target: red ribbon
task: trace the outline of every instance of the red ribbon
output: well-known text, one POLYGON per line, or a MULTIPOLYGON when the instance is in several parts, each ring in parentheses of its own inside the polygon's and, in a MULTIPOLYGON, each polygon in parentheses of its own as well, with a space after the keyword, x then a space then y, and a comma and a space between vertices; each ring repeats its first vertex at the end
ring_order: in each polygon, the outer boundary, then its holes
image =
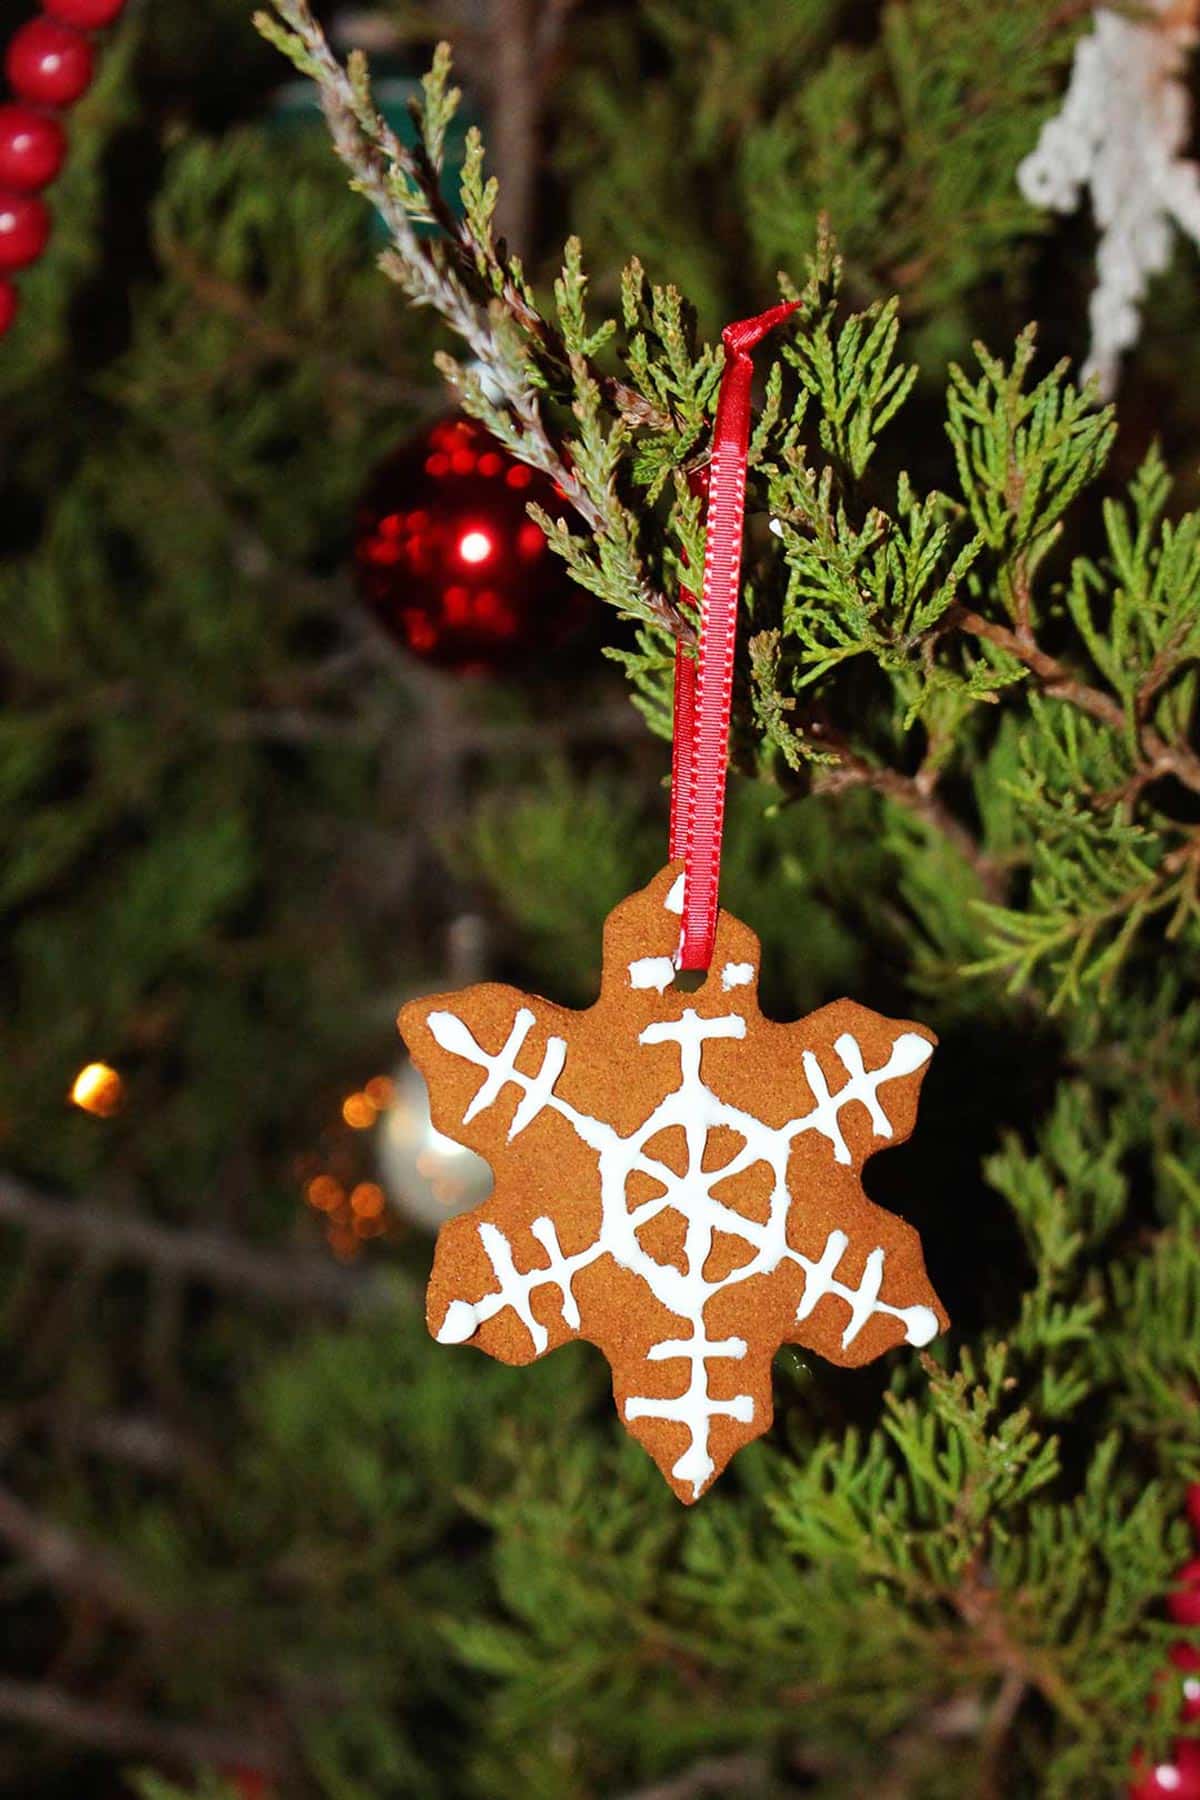
POLYGON ((742 549, 753 367, 750 353, 766 334, 795 311, 797 301, 777 306, 755 318, 732 324, 724 330, 725 362, 713 431, 698 656, 694 661, 680 645, 676 653, 669 856, 684 858, 683 926, 677 964, 681 970, 706 969, 711 960, 716 925, 742 549))

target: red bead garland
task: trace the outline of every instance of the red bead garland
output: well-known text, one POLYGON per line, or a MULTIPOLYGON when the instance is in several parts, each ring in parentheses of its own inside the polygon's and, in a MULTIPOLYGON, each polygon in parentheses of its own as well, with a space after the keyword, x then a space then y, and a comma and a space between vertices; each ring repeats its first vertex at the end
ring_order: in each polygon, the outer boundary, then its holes
MULTIPOLYGON (((1129 1800, 1200 1800, 1200 1738, 1177 1739, 1166 1761, 1150 1766, 1142 1750, 1135 1754, 1128 1794, 1129 1800)), ((1182 1678, 1181 1721, 1191 1723, 1200 1718, 1200 1645, 1181 1642, 1170 1647, 1169 1662, 1182 1678)), ((1200 1625, 1200 1558, 1192 1559, 1178 1572, 1177 1584, 1167 1597, 1167 1608, 1174 1622, 1184 1625, 1200 1625)), ((1200 1542, 1200 1482, 1188 1488, 1187 1513, 1195 1536, 1200 1542)), ((1152 1712, 1159 1702, 1152 1696, 1150 1704, 1152 1712)))
POLYGON ((93 51, 87 39, 71 28, 48 18, 37 18, 22 26, 12 39, 6 61, 6 71, 14 92, 22 99, 34 104, 56 107, 69 106, 79 99, 90 85, 94 68, 93 51))
POLYGON ((1200 1559, 1193 1559, 1180 1570, 1177 1579, 1179 1584, 1167 1597, 1168 1610, 1174 1622, 1187 1626, 1200 1625, 1200 1559))
POLYGON ((0 338, 9 330, 18 312, 18 293, 4 275, 28 266, 42 254, 51 233, 50 212, 36 194, 58 175, 67 151, 67 134, 51 110, 69 107, 85 93, 93 79, 95 51, 87 35, 113 24, 127 0, 43 0, 44 13, 19 27, 8 47, 4 65, 16 102, 0 104, 0 338))
POLYGON ((43 0, 44 10, 51 17, 80 31, 100 31, 112 24, 123 10, 126 0, 43 0))
POLYGON ((0 187, 25 191, 36 191, 46 186, 57 175, 65 157, 68 139, 62 125, 49 114, 24 105, 0 103, 0 187))
POLYGON ((0 271, 14 271, 27 266, 42 254, 50 234, 50 215, 44 204, 34 195, 0 191, 0 271))

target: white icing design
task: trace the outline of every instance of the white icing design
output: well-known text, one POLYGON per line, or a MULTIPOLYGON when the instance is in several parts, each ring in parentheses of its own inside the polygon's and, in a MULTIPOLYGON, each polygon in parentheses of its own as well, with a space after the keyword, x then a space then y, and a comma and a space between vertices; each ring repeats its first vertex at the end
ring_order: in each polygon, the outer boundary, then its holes
POLYGON ((737 963, 731 962, 724 965, 721 978, 721 984, 723 991, 751 984, 754 976, 754 966, 750 963, 737 963))
POLYGON ((702 1048, 707 1041, 744 1038, 747 1024, 740 1014, 705 1019, 688 1007, 680 1019, 652 1022, 638 1036, 640 1045, 676 1044, 680 1056, 681 1081, 628 1137, 573 1106, 554 1090, 567 1061, 565 1040, 549 1036, 538 1074, 526 1075, 514 1066, 534 1018, 522 1007, 500 1052, 485 1052, 462 1020, 448 1011, 432 1012, 426 1021, 437 1043, 486 1072, 463 1118, 468 1123, 512 1085, 521 1094, 508 1137, 513 1138, 545 1110, 556 1114, 598 1155, 602 1223, 594 1243, 564 1256, 552 1220, 539 1217, 530 1228, 548 1260, 524 1273, 515 1268, 510 1244, 497 1226, 487 1221, 477 1227, 498 1286, 475 1302, 452 1300, 437 1336, 458 1344, 507 1307, 522 1320, 537 1353, 548 1347, 548 1332, 531 1313, 531 1295, 546 1286, 558 1289, 564 1323, 577 1330, 581 1319, 571 1285, 575 1274, 606 1255, 642 1279, 658 1301, 688 1324, 691 1332, 653 1345, 648 1359, 684 1362, 689 1372, 682 1393, 669 1398, 630 1396, 625 1403, 626 1419, 663 1418, 686 1425, 690 1442, 672 1472, 698 1495, 715 1471, 709 1448, 709 1420, 720 1415, 751 1423, 755 1406, 749 1393, 716 1400, 708 1391, 708 1363, 744 1358, 748 1346, 740 1339, 709 1340, 703 1314, 713 1294, 791 1261, 804 1271, 805 1290, 795 1317, 802 1322, 826 1296, 834 1296, 850 1309, 841 1344, 849 1346, 870 1318, 880 1313, 899 1320, 909 1343, 924 1346, 937 1332, 936 1316, 927 1306, 895 1307, 880 1298, 886 1253, 874 1247, 856 1287, 836 1278, 849 1238, 839 1230, 830 1231, 821 1257, 814 1263, 787 1245, 787 1227, 792 1198, 785 1179, 793 1141, 810 1130, 827 1137, 839 1162, 851 1161, 839 1123, 840 1109, 854 1102, 865 1108, 876 1137, 890 1139, 893 1130, 877 1096, 882 1085, 923 1065, 932 1047, 915 1033, 900 1033, 884 1066, 868 1072, 857 1039, 843 1033, 832 1046, 847 1078, 834 1094, 814 1053, 806 1051, 802 1063, 816 1103, 808 1113, 776 1128, 719 1099, 701 1080, 702 1048), (762 1162, 774 1176, 767 1220, 751 1220, 714 1197, 713 1188, 762 1162), (638 1233, 668 1209, 685 1220, 684 1269, 659 1262, 644 1248, 638 1233), (717 1232, 733 1235, 752 1247, 751 1259, 715 1281, 703 1274, 717 1232), (680 1126, 686 1139, 686 1171, 680 1175, 646 1150, 652 1138, 680 1126), (721 1168, 702 1168, 709 1132, 724 1126, 745 1141, 721 1168), (628 1198, 628 1179, 636 1172, 651 1177, 663 1190, 635 1205, 628 1198))
POLYGON ((630 985, 635 989, 653 989, 662 994, 674 979, 676 972, 675 960, 668 956, 654 956, 637 959, 629 965, 630 985))
POLYGON ((682 916, 683 906, 685 878, 682 872, 675 880, 669 890, 664 903, 665 910, 682 916))

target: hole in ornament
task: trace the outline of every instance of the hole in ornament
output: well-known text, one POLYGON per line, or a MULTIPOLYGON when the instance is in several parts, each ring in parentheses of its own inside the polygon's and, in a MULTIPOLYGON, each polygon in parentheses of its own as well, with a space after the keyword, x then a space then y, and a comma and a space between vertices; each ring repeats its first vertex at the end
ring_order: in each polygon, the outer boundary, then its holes
POLYGON ((703 986, 708 976, 708 970, 681 970, 676 973, 672 986, 679 991, 689 993, 695 992, 703 986))

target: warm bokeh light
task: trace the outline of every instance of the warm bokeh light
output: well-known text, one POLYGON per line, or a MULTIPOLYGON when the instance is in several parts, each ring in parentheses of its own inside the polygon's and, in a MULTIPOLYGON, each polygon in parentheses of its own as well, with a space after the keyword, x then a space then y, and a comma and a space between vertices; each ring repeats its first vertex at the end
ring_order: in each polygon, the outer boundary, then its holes
POLYGON ((383 1075, 372 1078, 364 1084, 364 1092, 376 1110, 382 1110, 394 1103, 395 1096, 395 1084, 391 1077, 383 1075))
POLYGON ((327 1240, 335 1256, 342 1261, 351 1261, 359 1254, 360 1248, 359 1240, 351 1228, 340 1225, 331 1225, 327 1233, 327 1240))
POLYGON ((492 537, 486 531, 476 528, 464 532, 459 541, 458 548, 461 559, 466 563, 476 565, 485 561, 491 556, 494 546, 492 537))
POLYGON ((357 1130, 366 1129, 374 1124, 378 1109, 366 1092, 356 1092, 346 1098, 342 1106, 342 1116, 346 1124, 357 1130))
POLYGON ((341 1204, 345 1197, 345 1191, 341 1183, 328 1174, 322 1174, 311 1180, 306 1189, 306 1196, 310 1205, 321 1211, 332 1212, 341 1204))
POLYGON ((120 1109, 124 1099, 124 1085, 118 1072, 102 1062, 94 1062, 85 1066, 76 1077, 70 1092, 70 1100, 81 1109, 98 1117, 110 1117, 120 1109))
POLYGON ((350 1196, 350 1206, 356 1216, 364 1219, 377 1218, 383 1213, 386 1202, 384 1192, 378 1184, 371 1182, 362 1182, 355 1187, 350 1196))

